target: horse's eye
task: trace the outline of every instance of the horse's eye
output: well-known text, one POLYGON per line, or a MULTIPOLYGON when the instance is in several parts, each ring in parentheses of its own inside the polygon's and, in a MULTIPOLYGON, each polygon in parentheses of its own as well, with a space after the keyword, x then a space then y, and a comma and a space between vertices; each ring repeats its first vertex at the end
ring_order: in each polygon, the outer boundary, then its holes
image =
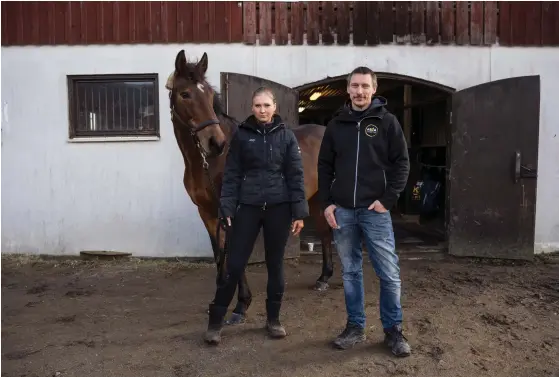
POLYGON ((181 98, 186 99, 190 98, 190 93, 185 91, 186 92, 181 92, 180 94, 181 98))

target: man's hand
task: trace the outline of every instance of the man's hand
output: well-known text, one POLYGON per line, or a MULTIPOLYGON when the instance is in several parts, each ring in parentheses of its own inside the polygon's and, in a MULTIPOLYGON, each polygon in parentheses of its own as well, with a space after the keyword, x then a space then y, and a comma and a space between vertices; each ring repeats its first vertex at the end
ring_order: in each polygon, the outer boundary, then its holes
POLYGON ((368 208, 368 210, 374 210, 379 213, 384 213, 388 211, 378 200, 375 200, 368 208))
POLYGON ((300 235, 299 234, 302 229, 303 229, 304 225, 304 221, 302 220, 295 220, 292 225, 292 230, 291 230, 294 236, 300 235))
POLYGON ((327 221, 330 227, 334 229, 338 229, 339 228, 336 221, 334 214, 334 212, 336 207, 333 203, 325 209, 324 214, 327 221))

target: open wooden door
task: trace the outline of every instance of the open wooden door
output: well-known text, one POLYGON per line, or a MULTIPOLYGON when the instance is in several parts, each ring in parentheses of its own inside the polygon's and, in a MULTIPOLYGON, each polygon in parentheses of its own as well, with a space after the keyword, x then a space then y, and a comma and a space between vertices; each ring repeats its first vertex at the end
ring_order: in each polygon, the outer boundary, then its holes
MULTIPOLYGON (((277 106, 277 113, 282 117, 283 121, 291 127, 298 126, 298 91, 278 83, 261 78, 237 73, 221 72, 221 88, 222 98, 227 113, 241 122, 245 120, 251 113, 252 99, 252 93, 260 87, 265 86, 269 88, 273 91, 276 98, 277 106)), ((261 231, 255 244, 249 263, 259 263, 265 261, 265 255, 263 235, 261 231)), ((297 258, 300 254, 300 242, 298 237, 289 236, 285 252, 285 258, 297 258)))
POLYGON ((252 98, 252 93, 260 87, 264 86, 271 89, 276 97, 277 105, 277 112, 290 128, 298 125, 298 102, 299 98, 298 91, 278 83, 258 77, 235 73, 221 72, 221 89, 225 108, 228 113, 239 121, 243 121, 251 114, 252 98))
POLYGON ((449 244, 449 253, 458 256, 484 257, 514 259, 532 259, 534 252, 535 216, 540 100, 540 76, 523 76, 486 83, 457 92, 453 95, 452 114, 452 138, 450 168, 450 207, 448 228, 449 244))

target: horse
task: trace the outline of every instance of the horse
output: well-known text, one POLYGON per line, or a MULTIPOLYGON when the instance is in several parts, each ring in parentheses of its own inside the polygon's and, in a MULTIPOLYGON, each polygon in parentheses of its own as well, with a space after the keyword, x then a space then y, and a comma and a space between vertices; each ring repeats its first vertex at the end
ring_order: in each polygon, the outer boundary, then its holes
MULTIPOLYGON (((188 61, 184 50, 180 50, 175 59, 175 70, 169 77, 165 86, 169 93, 171 116, 175 137, 184 160, 184 168, 183 184, 190 198, 195 205, 209 235, 217 270, 217 281, 226 275, 226 224, 221 223, 218 217, 219 203, 223 172, 231 138, 240 123, 224 111, 219 94, 207 81, 208 56, 205 52, 200 60, 196 62, 188 61)), ((325 127, 317 124, 304 124, 292 128, 301 149, 304 171, 305 194, 309 204, 309 215, 314 217, 322 244, 322 272, 313 289, 323 291, 328 289, 328 280, 333 276, 332 247, 332 231, 326 221, 317 195, 318 185, 317 169, 318 155, 325 127)), ((252 294, 244 271, 238 285, 238 301, 227 324, 232 325, 244 322, 247 311, 252 301, 252 294)))

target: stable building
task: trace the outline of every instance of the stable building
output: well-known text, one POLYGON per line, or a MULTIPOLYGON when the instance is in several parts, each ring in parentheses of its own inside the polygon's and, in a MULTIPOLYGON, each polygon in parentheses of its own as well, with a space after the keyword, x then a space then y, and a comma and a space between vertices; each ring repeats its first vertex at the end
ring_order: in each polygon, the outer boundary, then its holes
MULTIPOLYGON (((407 139, 412 164, 408 185, 392 214, 400 245, 442 245, 452 255, 521 258, 559 250, 559 169, 559 125, 555 111, 559 100, 559 4, 555 2, 166 2, 2 2, 2 253, 74 255, 83 250, 111 250, 131 252, 135 256, 168 257, 211 257, 210 239, 182 183, 184 165, 172 128, 165 82, 174 68, 175 55, 183 48, 191 61, 209 54, 208 80, 222 95, 227 112, 241 121, 250 113, 250 92, 263 84, 275 90, 280 114, 294 126, 305 123, 326 124, 347 98, 345 78, 355 66, 366 65, 378 73, 378 94, 388 99, 388 109, 398 117, 407 139)), ((303 242, 316 242, 310 220, 302 236, 303 242)))

